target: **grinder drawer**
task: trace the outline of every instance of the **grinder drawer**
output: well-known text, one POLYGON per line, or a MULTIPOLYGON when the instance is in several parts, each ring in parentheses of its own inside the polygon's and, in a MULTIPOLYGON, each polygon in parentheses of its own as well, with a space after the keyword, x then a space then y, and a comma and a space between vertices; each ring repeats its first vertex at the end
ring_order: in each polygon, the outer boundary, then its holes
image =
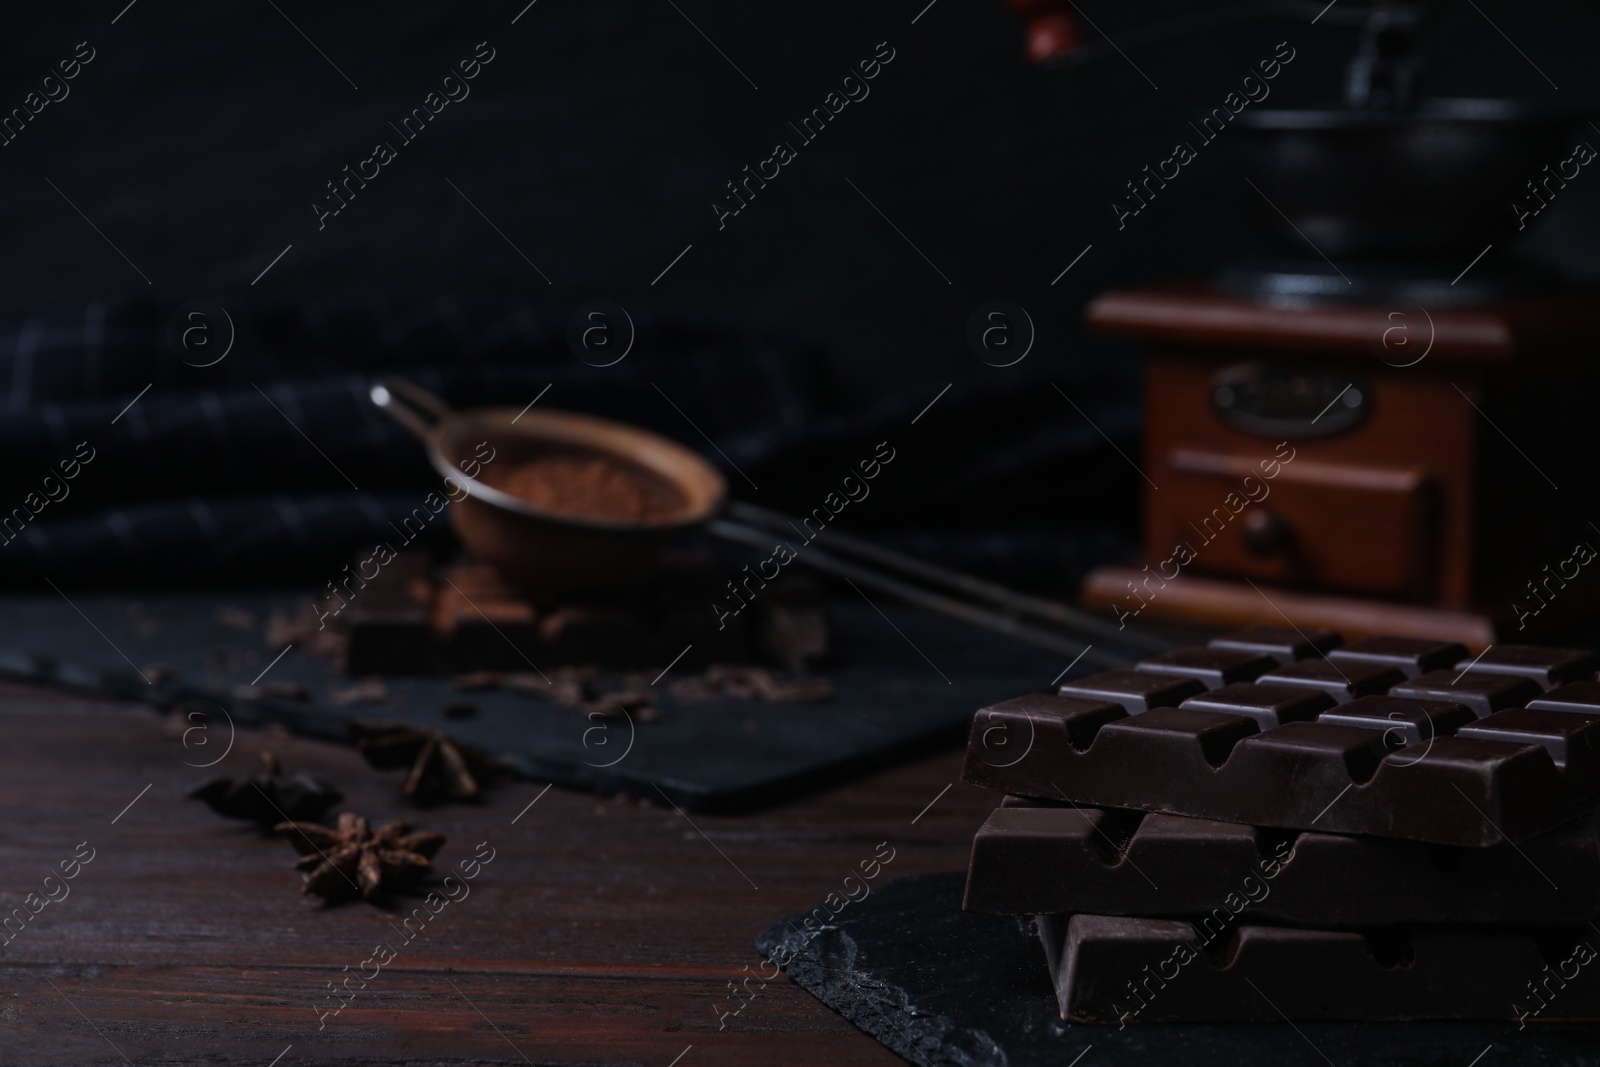
MULTIPOLYGON (((1161 561, 1185 544, 1194 557, 1181 570, 1259 579, 1277 584, 1422 597, 1433 588, 1432 536, 1434 523, 1434 493, 1426 472, 1418 468, 1318 462, 1302 457, 1279 463, 1253 456, 1180 448, 1169 452, 1160 490, 1148 494, 1147 543, 1152 556, 1161 561)), ((1174 564, 1166 564, 1162 575, 1169 578, 1174 564)))

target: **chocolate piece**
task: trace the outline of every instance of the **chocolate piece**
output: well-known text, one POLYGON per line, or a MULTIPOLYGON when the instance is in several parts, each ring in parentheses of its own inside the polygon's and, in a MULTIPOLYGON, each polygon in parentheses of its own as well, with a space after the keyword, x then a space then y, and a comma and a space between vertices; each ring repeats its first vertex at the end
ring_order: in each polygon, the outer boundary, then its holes
MULTIPOLYGON (((1381 836, 1468 846, 1490 846, 1505 840, 1519 842, 1558 825, 1600 800, 1600 778, 1590 763, 1574 760, 1559 768, 1546 744, 1530 745, 1520 735, 1528 723, 1503 711, 1475 723, 1476 736, 1436 736, 1420 750, 1387 751, 1384 732, 1323 722, 1292 722, 1262 731, 1253 718, 1182 708, 1158 708, 1135 716, 1117 717, 1099 703, 1038 695, 986 708, 975 718, 963 778, 973 785, 1079 804, 1156 811, 1251 824, 1381 836), (990 746, 984 735, 1012 740, 1011 748, 990 746), (1518 735, 1517 741, 1490 739, 1518 735)), ((1585 745, 1600 748, 1600 717, 1566 712, 1568 734, 1551 724, 1539 728, 1552 745, 1563 735, 1570 751, 1585 745)))
POLYGON ((1457 737, 1540 745, 1546 749, 1557 766, 1565 770, 1570 780, 1581 780, 1600 776, 1600 716, 1588 714, 1513 707, 1463 727, 1457 733, 1457 737))
POLYGON ((1207 641, 1207 647, 1247 652, 1272 658, 1283 664, 1327 653, 1341 645, 1343 639, 1333 630, 1317 629, 1302 631, 1291 627, 1254 626, 1207 641))
POLYGON ((1323 691, 1300 686, 1263 684, 1234 684, 1186 700, 1179 706, 1187 709, 1245 716, 1254 719, 1263 730, 1292 721, 1310 721, 1320 713, 1335 706, 1335 700, 1323 691))
POLYGON ((1455 668, 1425 674, 1395 686, 1389 690, 1390 695, 1409 699, 1449 701, 1464 705, 1481 717, 1512 707, 1520 707, 1538 696, 1539 687, 1527 678, 1498 674, 1467 672, 1455 668))
POLYGON ((1563 683, 1577 680, 1592 675, 1600 666, 1600 660, 1594 653, 1582 650, 1520 645, 1494 645, 1475 660, 1464 660, 1455 665, 1458 671, 1465 669, 1473 673, 1508 675, 1530 679, 1547 691, 1563 683))
POLYGON ((1277 665, 1277 661, 1257 654, 1226 649, 1198 648, 1184 648, 1161 654, 1136 664, 1139 671, 1193 678, 1199 681, 1208 689, 1216 689, 1232 683, 1250 682, 1277 665))
POLYGON ((1229 925, 1230 911, 1220 906, 1194 926, 1182 921, 1085 915, 1043 917, 1039 925, 1063 1017, 1074 1022, 1280 1022, 1284 1020, 1516 1019, 1525 1012, 1543 1019, 1600 1019, 1600 967, 1584 967, 1594 956, 1594 936, 1585 925, 1542 944, 1525 931, 1401 927, 1378 936, 1355 932, 1229 925), (1528 990, 1559 970, 1553 995, 1533 997, 1528 990))
POLYGON ((1356 663, 1335 663, 1327 659, 1317 658, 1304 660, 1283 666, 1262 676, 1259 680, 1262 684, 1293 685, 1317 689, 1327 693, 1338 703, 1348 702, 1359 696, 1378 694, 1403 681, 1404 677, 1397 669, 1387 666, 1356 663))
POLYGON ((1581 712, 1600 715, 1600 681, 1587 680, 1566 683, 1550 691, 1543 696, 1527 702, 1526 707, 1532 709, 1581 712))
MULTIPOLYGON (((536 603, 491 568, 471 561, 435 569, 424 552, 402 552, 381 568, 337 615, 341 640, 348 640, 345 669, 350 675, 529 670, 530 661, 546 672, 553 666, 586 665, 651 671, 651 678, 671 661, 678 670, 695 671, 717 662, 748 662, 758 631, 773 654, 788 659, 796 648, 801 658, 826 645, 825 615, 816 608, 780 619, 775 629, 766 625, 792 597, 806 597, 806 583, 773 582, 752 611, 718 622, 712 613, 691 607, 725 594, 724 577, 708 552, 687 549, 670 551, 645 577, 623 589, 554 604, 536 603)), ((308 623, 311 634, 334 632, 318 630, 315 612, 308 623)))
POLYGON ((1456 733, 1462 728, 1477 721, 1473 712, 1461 704, 1437 701, 1408 700, 1384 696, 1367 696, 1340 706, 1317 717, 1317 722, 1377 730, 1384 733, 1387 747, 1406 745, 1424 745, 1435 737, 1456 733))
POLYGON ((1205 686, 1191 678, 1169 676, 1138 671, 1111 670, 1059 686, 1059 695, 1097 701, 1117 702, 1130 714, 1140 714, 1152 708, 1176 706, 1186 698, 1203 691, 1205 686))
POLYGON ((1384 636, 1373 636, 1330 652, 1327 658, 1337 663, 1349 662, 1393 667, 1409 678, 1451 666, 1468 657, 1467 649, 1459 643, 1384 636))
POLYGON ((1398 923, 1577 923, 1600 918, 1600 833, 1592 816, 1583 816, 1517 847, 1459 848, 1325 833, 1260 831, 1247 825, 1171 815, 1072 807, 1009 796, 975 835, 963 903, 966 910, 1017 915, 1074 912, 1111 915, 1204 915, 1231 895, 1248 917, 1331 927, 1386 926, 1398 923))
POLYGON ((432 636, 429 626, 429 614, 434 592, 428 573, 428 559, 422 552, 406 552, 396 555, 371 578, 352 601, 344 619, 349 636, 344 662, 348 675, 417 671, 425 659, 432 636))

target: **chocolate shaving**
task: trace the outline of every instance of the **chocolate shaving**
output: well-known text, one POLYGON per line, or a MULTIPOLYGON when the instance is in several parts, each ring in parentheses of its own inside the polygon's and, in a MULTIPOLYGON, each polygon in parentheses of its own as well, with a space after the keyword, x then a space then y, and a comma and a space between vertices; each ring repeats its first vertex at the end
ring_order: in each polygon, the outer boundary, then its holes
POLYGON ((671 684, 673 696, 681 702, 687 703, 727 698, 754 699, 775 703, 806 703, 830 700, 834 694, 831 684, 825 679, 810 677, 780 679, 767 668, 723 665, 712 665, 701 676, 677 680, 671 684))
POLYGON ((474 691, 496 689, 504 685, 507 677, 505 672, 495 671, 475 671, 457 675, 453 681, 454 688, 459 691, 474 691))
POLYGON ((256 685, 233 685, 230 690, 234 699, 247 702, 271 699, 301 702, 309 702, 311 698, 310 690, 302 684, 289 682, 269 682, 256 685))
POLYGON ((234 605, 222 604, 216 606, 213 611, 213 621, 222 626, 241 631, 253 633, 260 629, 260 620, 256 614, 246 609, 234 605))
POLYGON ((178 667, 164 662, 154 662, 145 665, 142 669, 142 673, 150 685, 161 686, 179 680, 181 673, 178 667))
POLYGON ((351 686, 338 688, 331 690, 331 698, 336 705, 345 706, 379 704, 386 703, 390 698, 390 694, 386 686, 377 678, 370 678, 351 686))
POLYGON ((638 712, 637 719, 642 722, 660 721, 661 714, 655 707, 655 692, 650 686, 651 676, 643 673, 605 674, 598 667, 581 665, 553 668, 544 675, 528 672, 471 672, 456 677, 454 686, 459 690, 473 690, 499 687, 531 698, 548 700, 588 715, 597 714, 606 717, 620 717, 625 713, 638 712))

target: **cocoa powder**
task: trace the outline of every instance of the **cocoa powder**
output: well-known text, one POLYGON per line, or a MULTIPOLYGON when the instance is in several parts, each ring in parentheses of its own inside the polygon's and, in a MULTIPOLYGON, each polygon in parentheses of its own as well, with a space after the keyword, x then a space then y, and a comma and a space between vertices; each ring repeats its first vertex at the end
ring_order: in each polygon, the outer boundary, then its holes
POLYGON ((483 480, 493 487, 543 509, 577 517, 630 522, 645 522, 665 517, 678 509, 671 491, 605 456, 554 455, 536 457, 484 471, 483 480))

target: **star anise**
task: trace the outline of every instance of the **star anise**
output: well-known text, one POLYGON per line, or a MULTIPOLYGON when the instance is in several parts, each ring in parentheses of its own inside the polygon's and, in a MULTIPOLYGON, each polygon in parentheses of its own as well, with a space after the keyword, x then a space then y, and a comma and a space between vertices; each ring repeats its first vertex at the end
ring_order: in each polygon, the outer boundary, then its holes
POLYGON ((444 835, 429 831, 415 831, 406 823, 394 821, 373 831, 365 817, 349 812, 339 814, 336 828, 309 822, 281 822, 273 830, 287 836, 301 858, 295 869, 305 872, 302 893, 318 895, 331 902, 359 895, 372 902, 397 883, 432 871, 430 860, 446 842, 444 835))
POLYGON ((264 829, 284 819, 308 819, 321 817, 325 810, 342 799, 340 792, 324 781, 302 773, 285 777, 275 755, 270 752, 261 752, 265 773, 247 777, 214 777, 203 782, 188 794, 190 798, 201 799, 218 814, 231 818, 252 820, 264 829))
POLYGON ((496 764, 476 749, 454 742, 441 731, 397 723, 380 724, 356 723, 350 728, 357 747, 372 767, 383 769, 408 766, 410 770, 403 787, 407 796, 420 803, 432 803, 445 798, 464 800, 476 799, 481 792, 480 781, 496 771, 496 764))

